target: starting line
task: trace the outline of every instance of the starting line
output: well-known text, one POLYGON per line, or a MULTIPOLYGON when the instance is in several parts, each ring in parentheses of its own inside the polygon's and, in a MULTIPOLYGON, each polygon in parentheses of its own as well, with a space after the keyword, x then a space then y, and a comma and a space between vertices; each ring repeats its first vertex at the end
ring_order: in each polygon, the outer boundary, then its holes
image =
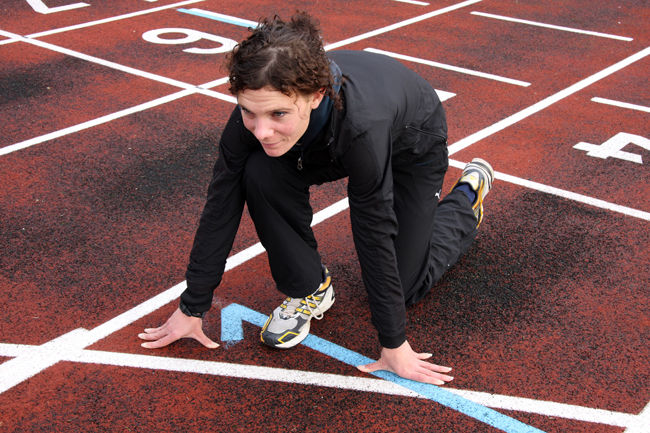
MULTIPOLYGON (((57 362, 61 361, 144 369, 180 372, 236 378, 298 384, 416 398, 427 398, 414 391, 389 381, 369 378, 242 364, 135 354, 73 348, 75 338, 80 338, 90 331, 78 329, 56 339, 58 348, 57 362)), ((489 408, 523 412, 587 422, 628 428, 627 433, 640 432, 645 418, 650 412, 645 410, 637 415, 540 400, 444 387, 446 391, 489 408)), ((13 357, 41 357, 48 352, 41 346, 0 343, 0 356, 13 357)), ((50 355, 55 355, 53 350, 50 344, 50 355)))

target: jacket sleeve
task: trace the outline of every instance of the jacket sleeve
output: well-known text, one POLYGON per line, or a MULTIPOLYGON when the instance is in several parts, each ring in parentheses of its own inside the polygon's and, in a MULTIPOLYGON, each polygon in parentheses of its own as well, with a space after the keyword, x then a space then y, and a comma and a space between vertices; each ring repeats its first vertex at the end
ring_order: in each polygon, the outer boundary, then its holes
POLYGON ((245 165, 251 146, 241 119, 240 109, 236 108, 233 112, 223 131, 219 146, 219 156, 214 167, 213 176, 208 189, 207 198, 195 236, 186 273, 187 288, 181 295, 181 300, 191 312, 200 313, 209 310, 212 301, 213 291, 220 283, 224 272, 227 257, 232 247, 241 219, 245 199, 242 178, 245 165))
POLYGON ((341 159, 349 174, 348 191, 353 237, 362 273, 362 277, 368 294, 373 324, 378 332, 380 342, 383 347, 396 348, 406 340, 406 313, 403 292, 398 270, 394 241, 398 229, 396 216, 393 209, 393 201, 390 132, 377 127, 365 132, 349 140, 353 143, 341 159))

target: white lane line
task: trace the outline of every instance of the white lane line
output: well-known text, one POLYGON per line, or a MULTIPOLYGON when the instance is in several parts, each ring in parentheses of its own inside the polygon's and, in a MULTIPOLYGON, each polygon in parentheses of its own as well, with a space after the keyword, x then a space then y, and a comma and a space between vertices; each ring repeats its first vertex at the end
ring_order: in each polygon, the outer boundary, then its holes
POLYGON ((62 353, 71 353, 82 349, 87 346, 85 343, 89 332, 83 329, 78 329, 54 339, 40 346, 31 346, 29 350, 10 360, 0 364, 0 394, 26 380, 45 369, 55 364, 60 361, 62 353))
MULTIPOLYGON (((183 281, 108 321, 90 330, 78 329, 37 347, 36 357, 32 354, 24 354, 0 365, 0 394, 35 375, 71 355, 71 350, 76 352, 112 334, 160 308, 179 297, 186 287, 187 282, 183 281)), ((225 271, 230 270, 244 263, 265 251, 262 245, 258 243, 228 258, 226 264, 225 271)), ((314 214, 312 225, 313 226, 348 208, 348 200, 345 198, 314 214)), ((15 351, 18 345, 9 345, 11 350, 15 351)))
MULTIPOLYGON (((225 84, 229 82, 229 77, 223 77, 212 81, 198 86, 198 87, 208 89, 219 86, 225 84)), ((235 102, 236 104, 236 100, 234 97, 235 102)))
MULTIPOLYGON (((27 35, 28 38, 36 38, 50 35, 79 29, 107 23, 131 18, 157 12, 168 9, 171 9, 187 5, 205 1, 206 0, 187 0, 181 2, 144 10, 135 12, 93 21, 85 23, 40 32, 27 35)), ((19 41, 19 39, 10 39, 8 40, 0 41, 0 45, 19 41)))
POLYGON ((116 16, 84 23, 36 33, 28 35, 29 38, 36 38, 63 32, 84 28, 107 23, 131 18, 178 7, 205 1, 206 0, 187 0, 176 3, 139 11, 116 16))
POLYGON ((563 90, 540 101, 518 112, 456 142, 449 146, 449 155, 456 153, 465 148, 508 127, 513 125, 530 116, 539 112, 565 98, 572 95, 598 81, 628 66, 650 54, 650 46, 638 52, 574 84, 563 90))
POLYGON ((231 103, 236 104, 237 100, 233 96, 214 91, 208 89, 218 86, 228 82, 228 77, 225 77, 197 86, 182 83, 187 89, 154 100, 85 122, 20 142, 0 148, 0 156, 2 156, 38 144, 92 127, 138 112, 182 98, 191 94, 199 93, 231 103))
POLYGON ((384 55, 399 59, 443 69, 488 79, 524 87, 530 86, 531 83, 526 82, 496 75, 473 70, 446 64, 410 56, 387 51, 373 48, 365 48, 364 51, 366 51, 384 55))
MULTIPOLYGON (((7 146, 0 148, 0 156, 4 155, 38 144, 92 127, 138 112, 152 108, 198 92, 194 89, 187 89, 138 105, 94 119, 37 137, 7 146)), ((209 89, 223 84, 228 82, 228 76, 197 86, 200 89, 209 89)), ((235 104, 237 103, 237 99, 229 95, 224 94, 217 92, 212 93, 220 95, 219 99, 235 104)))
POLYGON ((3 45, 16 42, 19 42, 19 40, 14 38, 9 38, 0 41, 0 45, 3 45))
POLYGON ((575 420, 624 427, 632 425, 636 425, 638 416, 631 414, 587 407, 527 398, 493 394, 464 390, 447 389, 451 392, 454 392, 463 397, 481 404, 495 409, 512 410, 531 413, 553 417, 558 417, 575 420))
POLYGON ((172 101, 194 93, 196 92, 192 90, 183 90, 173 94, 163 97, 135 106, 94 119, 53 132, 1 148, 0 149, 0 156, 8 154, 38 144, 70 134, 78 132, 95 126, 100 125, 125 116, 152 108, 172 101))
POLYGON ((634 423, 627 428, 624 433, 648 433, 648 426, 650 426, 650 402, 646 406, 637 417, 635 417, 634 423))
POLYGON ((482 0, 469 0, 415 17, 378 29, 334 43, 326 45, 324 50, 330 50, 362 40, 400 28, 440 15, 480 2, 482 0))
MULTIPOLYGON (((539 183, 507 174, 495 171, 495 178, 504 181, 531 189, 583 203, 596 207, 612 211, 645 220, 650 222, 650 213, 605 201, 584 195, 561 189, 539 183)), ((466 163, 450 159, 448 165, 461 169, 465 167, 466 163)))
POLYGON ((629 103, 619 101, 605 98, 595 97, 590 100, 597 103, 610 105, 628 109, 636 110, 648 113, 650 113, 650 107, 629 103))
MULTIPOLYGON (((162 82, 188 90, 193 90, 189 93, 200 93, 236 104, 236 100, 233 96, 209 90, 211 88, 228 82, 227 76, 199 86, 194 86, 136 69, 110 62, 50 44, 0 30, 0 35, 11 38, 7 41, 20 41, 34 44, 49 49, 109 67, 162 82)), ((160 105, 155 103, 160 99, 105 116, 77 125, 7 146, 0 149, 0 156, 49 140, 119 118, 129 114, 127 110, 141 111, 136 107, 150 108, 144 106, 147 104, 160 105)), ((390 26, 365 34, 367 38, 372 34, 379 34, 469 5, 482 1, 480 0, 470 0, 453 6, 439 10, 390 26)), ((351 38, 328 46, 328 50, 354 42, 351 38)), ((448 99, 452 94, 445 92, 442 96, 448 99)), ((150 11, 160 10, 162 8, 155 8, 150 11)), ((40 32, 37 36, 42 36, 45 34, 40 32)), ((204 0, 193 0, 189 3, 204 0)), ((58 29, 64 31, 71 28, 58 29)), ((170 94, 171 100, 176 99, 170 94)))
POLYGON ((429 6, 430 3, 426 2, 419 1, 415 0, 392 0, 398 2, 411 4, 423 6, 429 6))
POLYGON ((173 79, 106 60, 69 49, 35 39, 24 37, 0 29, 0 35, 18 39, 23 42, 64 54, 83 60, 134 75, 149 79, 183 89, 192 90, 199 93, 219 99, 223 99, 223 94, 209 90, 173 79))
MULTIPOLYGON (((392 382, 379 379, 250 365, 221 362, 102 351, 88 349, 67 351, 57 360, 64 361, 156 370, 190 373, 298 384, 409 397, 422 398, 419 394, 392 382)), ((517 411, 622 427, 637 426, 637 415, 540 400, 444 387, 449 391, 474 402, 491 408, 517 411)), ((7 344, 0 344, 0 356, 30 356, 38 346, 7 344)))
POLYGON ((540 27, 587 35, 619 40, 626 41, 632 41, 634 38, 620 36, 598 32, 590 31, 567 27, 548 24, 538 22, 515 18, 492 14, 474 11, 470 14, 505 21, 519 23, 540 27))

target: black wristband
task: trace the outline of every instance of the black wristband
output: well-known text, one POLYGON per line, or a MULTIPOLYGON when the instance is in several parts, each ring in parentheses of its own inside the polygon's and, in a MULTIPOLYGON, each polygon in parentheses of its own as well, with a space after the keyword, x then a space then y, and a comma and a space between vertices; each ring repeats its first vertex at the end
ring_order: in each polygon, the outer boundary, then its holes
POLYGON ((204 317, 205 313, 206 312, 194 312, 190 311, 183 301, 180 301, 179 306, 179 308, 184 315, 191 317, 197 317, 202 319, 204 317))

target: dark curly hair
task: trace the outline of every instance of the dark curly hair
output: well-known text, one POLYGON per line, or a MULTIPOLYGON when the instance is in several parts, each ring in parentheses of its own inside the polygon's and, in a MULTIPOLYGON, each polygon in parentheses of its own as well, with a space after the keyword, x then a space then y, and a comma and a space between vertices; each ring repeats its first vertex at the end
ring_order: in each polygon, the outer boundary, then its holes
POLYGON ((263 19, 255 29, 251 29, 251 35, 236 46, 226 58, 226 67, 229 73, 230 91, 234 96, 245 90, 256 90, 269 86, 289 96, 295 93, 306 95, 322 91, 331 98, 338 109, 341 105, 340 98, 333 88, 334 84, 329 62, 324 50, 318 22, 305 12, 297 12, 287 23, 278 16, 263 19))

